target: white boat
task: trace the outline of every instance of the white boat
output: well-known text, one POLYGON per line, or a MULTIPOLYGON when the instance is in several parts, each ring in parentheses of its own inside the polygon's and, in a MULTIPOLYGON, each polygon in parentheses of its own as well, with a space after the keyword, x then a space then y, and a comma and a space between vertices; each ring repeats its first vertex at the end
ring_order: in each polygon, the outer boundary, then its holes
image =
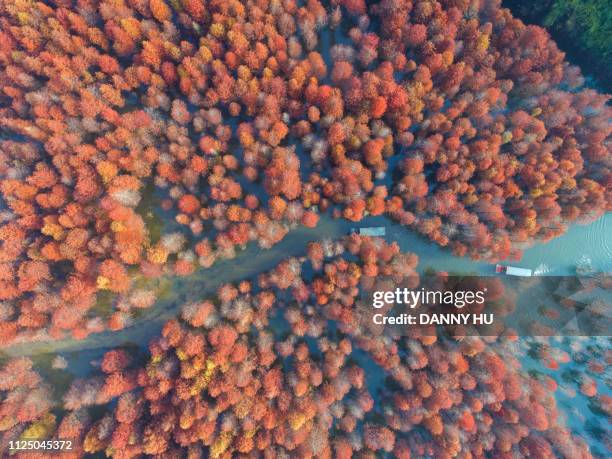
POLYGON ((531 269, 523 268, 508 266, 497 264, 496 267, 496 273, 504 273, 508 275, 523 277, 530 277, 534 274, 531 269))
POLYGON ((386 233, 386 227, 363 227, 361 228, 352 228, 350 233, 355 233, 364 236, 380 237, 384 237, 386 233))

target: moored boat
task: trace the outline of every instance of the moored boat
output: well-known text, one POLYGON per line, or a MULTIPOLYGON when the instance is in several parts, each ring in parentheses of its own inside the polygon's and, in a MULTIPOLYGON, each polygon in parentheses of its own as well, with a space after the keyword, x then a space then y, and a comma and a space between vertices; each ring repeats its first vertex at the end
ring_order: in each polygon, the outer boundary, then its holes
POLYGON ((497 264, 496 267, 496 273, 501 273, 514 276, 525 277, 531 277, 533 274, 532 270, 527 268, 522 268, 497 264))

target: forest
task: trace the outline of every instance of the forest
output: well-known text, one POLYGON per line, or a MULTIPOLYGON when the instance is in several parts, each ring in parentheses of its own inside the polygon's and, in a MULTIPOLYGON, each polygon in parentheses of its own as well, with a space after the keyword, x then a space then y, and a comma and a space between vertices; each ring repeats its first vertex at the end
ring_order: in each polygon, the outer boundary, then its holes
POLYGON ((584 68, 591 76, 595 77, 596 83, 609 92, 612 88, 609 77, 612 72, 612 30, 612 12, 605 0, 546 0, 535 2, 516 0, 504 0, 503 5, 509 8, 518 17, 529 23, 537 24, 547 28, 551 33, 556 41, 568 54, 574 62, 584 68))
MULTIPOLYGON (((610 96, 590 88, 543 27, 524 24, 497 0, 304 0, 0 0, 0 339, 4 345, 75 338, 83 341, 93 334, 127 328, 169 288, 166 281, 232 258, 250 243, 267 251, 298 225, 315 229, 322 215, 357 223, 367 216, 384 215, 456 255, 493 262, 519 259, 524 248, 561 236, 570 225, 589 223, 612 209, 610 96)), ((400 276, 411 274, 418 261, 389 242, 356 238, 304 247, 317 278, 302 275, 300 258, 286 260, 270 273, 219 290, 217 299, 183 306, 181 317, 170 321, 148 347, 147 362, 133 361, 121 349, 109 351, 99 366, 99 375, 76 382, 59 398, 27 358, 8 360, 0 375, 0 430, 2 444, 17 438, 74 438, 78 454, 104 451, 108 456, 229 457, 233 454, 273 456, 291 451, 302 457, 350 457, 353 451, 369 457, 381 450, 399 457, 511 457, 515 455, 589 457, 588 447, 558 424, 550 381, 523 375, 505 340, 376 339, 352 320, 351 307, 359 283, 383 273, 400 276), (364 385, 364 367, 353 361, 353 347, 385 371, 391 384, 376 401, 364 385), (290 337, 276 336, 269 310, 280 311, 290 337), (322 333, 333 322, 334 336, 322 333)))
POLYGON ((0 299, 4 302, 0 332, 4 341, 67 334, 82 337, 97 331, 124 327, 133 308, 146 308, 154 302, 154 292, 132 286, 133 270, 151 278, 169 271, 181 276, 229 257, 252 240, 265 249, 282 239, 292 225, 316 226, 321 211, 356 222, 366 215, 386 214, 456 254, 493 260, 517 257, 526 245, 561 235, 569 223, 591 221, 610 207, 610 110, 607 96, 582 87, 580 71, 564 62, 563 55, 542 28, 523 25, 495 2, 446 4, 383 1, 368 8, 360 1, 335 6, 331 13, 317 0, 304 4, 224 4, 187 1, 176 11, 163 1, 94 3, 80 0, 74 12, 60 2, 55 9, 41 2, 2 2, 2 89, 0 167, 3 209, 0 230, 0 299), (161 205, 178 230, 161 234, 151 234, 138 205, 151 187, 166 193, 161 205), (96 314, 96 294, 102 291, 121 296, 111 316, 96 314), (329 51, 330 64, 318 50, 320 29, 338 38, 329 51))
MULTIPOLYGON (((412 330, 407 336, 395 336, 372 324, 359 289, 377 288, 389 278, 418 287, 417 257, 379 239, 352 235, 341 240, 310 243, 305 257, 287 259, 253 281, 222 285, 214 297, 182 305, 180 316, 166 323, 160 336, 149 343, 147 360, 141 365, 126 348, 105 352, 97 376, 76 379, 55 399, 52 390, 32 369, 32 361, 26 358, 10 359, 0 371, 0 388, 4 399, 0 421, 5 437, 17 431, 24 439, 57 437, 74 441, 73 456, 104 451, 107 456, 122 458, 146 456, 175 457, 277 457, 283 450, 294 457, 373 457, 390 452, 395 458, 426 457, 483 457, 494 450, 501 458, 519 453, 524 457, 590 457, 586 443, 560 424, 555 398, 556 382, 552 378, 522 373, 520 361, 515 357, 517 337, 508 328, 493 336, 471 336, 459 330, 452 336, 442 336, 432 327, 412 330), (371 371, 385 372, 386 383, 374 393, 371 371)), ((487 302, 502 316, 513 306, 500 301, 504 287, 497 277, 479 286, 489 290, 487 302)), ((580 390, 610 412, 609 398, 599 393, 593 379, 585 374, 580 390)), ((570 357, 544 345, 538 352, 547 366, 570 357)), ((437 275, 429 281, 441 288, 447 276, 437 275)), ((67 362, 55 359, 52 367, 60 370, 67 362)))

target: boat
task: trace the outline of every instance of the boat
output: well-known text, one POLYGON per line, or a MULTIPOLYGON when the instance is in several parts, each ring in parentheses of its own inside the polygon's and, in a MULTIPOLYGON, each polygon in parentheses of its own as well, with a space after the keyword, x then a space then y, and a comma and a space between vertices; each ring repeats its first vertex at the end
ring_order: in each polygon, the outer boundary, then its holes
POLYGON ((358 234, 362 236, 380 237, 384 237, 386 234, 386 227, 382 226, 383 227, 372 227, 352 228, 351 231, 352 234, 358 234))
POLYGON ((523 277, 530 277, 534 275, 531 269, 508 266, 497 264, 495 269, 496 273, 503 273, 507 275, 523 277))
POLYGON ((577 264, 575 270, 578 276, 590 276, 594 274, 595 270, 593 267, 591 259, 587 255, 583 255, 577 264))

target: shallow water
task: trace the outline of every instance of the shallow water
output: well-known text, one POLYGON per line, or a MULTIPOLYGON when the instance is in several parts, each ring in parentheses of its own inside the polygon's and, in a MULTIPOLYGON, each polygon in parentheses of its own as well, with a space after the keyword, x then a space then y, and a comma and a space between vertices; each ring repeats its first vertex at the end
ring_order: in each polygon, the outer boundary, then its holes
MULTIPOLYGON (((535 339, 520 340, 518 354, 524 370, 529 372, 549 376, 559 385, 555 394, 559 417, 568 428, 588 445, 592 455, 597 458, 609 458, 611 453, 606 442, 606 435, 608 440, 612 434, 609 423, 609 418, 599 408, 595 399, 590 398, 580 392, 580 378, 587 374, 597 382, 598 394, 612 396, 612 391, 610 384, 612 373, 609 366, 601 375, 594 374, 587 369, 585 362, 579 363, 573 360, 565 364, 560 364, 559 369, 555 370, 546 367, 541 360, 529 354, 529 350, 538 344, 539 340, 535 339)), ((567 337, 552 339, 558 349, 566 350, 573 358, 582 353, 589 355, 589 359, 596 359, 608 350, 612 349, 612 344, 609 337, 567 337)))
POLYGON ((535 245, 524 252, 524 256, 517 265, 534 269, 543 264, 548 266, 550 274, 559 275, 573 274, 577 262, 584 256, 589 258, 594 269, 600 272, 612 272, 612 213, 607 213, 589 225, 572 225, 563 236, 544 243, 535 245))
MULTIPOLYGON (((120 331, 95 334, 84 340, 67 339, 58 341, 45 341, 15 344, 3 350, 9 355, 31 355, 50 352, 103 348, 131 344, 146 346, 151 338, 158 334, 165 321, 176 316, 184 302, 200 300, 213 294, 221 284, 251 278, 263 271, 269 270, 286 257, 304 255, 307 243, 311 241, 338 238, 350 232, 352 227, 387 226, 387 241, 397 241, 403 251, 411 251, 419 256, 419 272, 433 267, 436 271, 446 271, 465 274, 494 275, 494 265, 485 261, 475 261, 468 258, 452 256, 449 251, 434 244, 410 230, 383 217, 368 217, 357 224, 344 220, 336 220, 324 214, 317 227, 312 229, 300 226, 290 231, 281 242, 268 250, 263 250, 254 243, 250 244, 233 259, 217 261, 211 268, 197 270, 192 276, 174 278, 171 290, 164 298, 157 301, 155 305, 141 314, 134 324, 120 331)), ((609 251, 612 246, 612 214, 608 213, 597 221, 585 226, 574 226, 563 236, 544 244, 538 244, 524 251, 522 260, 511 264, 534 269, 543 265, 549 266, 547 274, 554 275, 574 274, 576 263, 585 254, 591 258, 593 267, 598 272, 612 272, 612 256, 609 251)))

